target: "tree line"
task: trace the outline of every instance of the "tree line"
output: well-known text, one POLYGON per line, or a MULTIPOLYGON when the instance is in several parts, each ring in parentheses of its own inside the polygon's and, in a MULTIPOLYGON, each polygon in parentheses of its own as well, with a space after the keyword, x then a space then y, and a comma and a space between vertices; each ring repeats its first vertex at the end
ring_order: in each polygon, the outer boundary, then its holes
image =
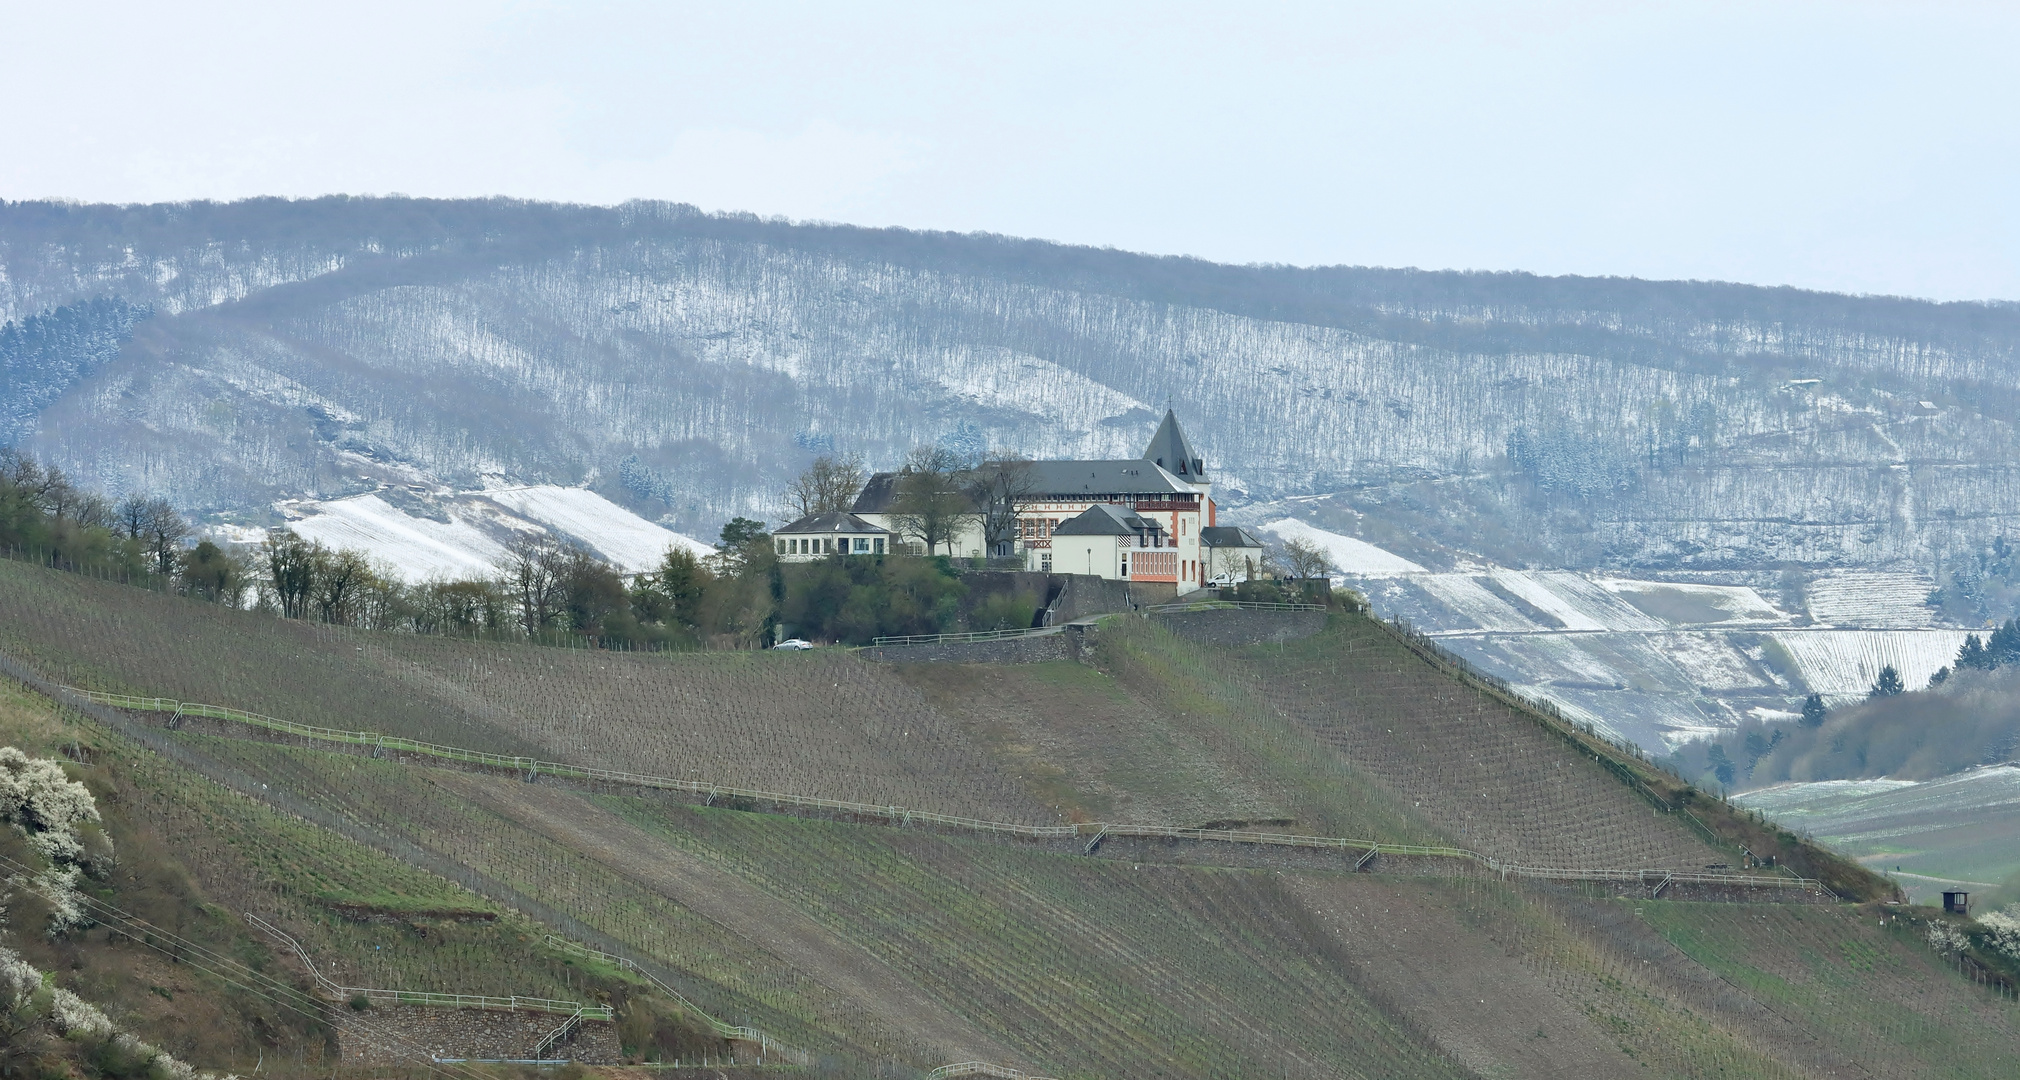
POLYGON ((1968 634, 1953 664, 1937 670, 1921 692, 1910 692, 1897 668, 1883 665, 1863 701, 1833 713, 1817 692, 1806 696, 1797 726, 1786 730, 1773 722, 1749 718, 1727 733, 1685 744, 1674 753, 1671 763, 1686 777, 1708 776, 1724 788, 1745 788, 1780 782, 1881 777, 1924 780, 1976 765, 2008 760, 2020 753, 2020 619, 2010 619, 1986 636, 1968 634))
MULTIPOLYGON (((362 551, 327 546, 286 529, 273 530, 258 546, 228 546, 195 536, 196 530, 163 499, 133 495, 115 502, 79 487, 57 468, 10 449, 0 451, 0 548, 50 566, 279 617, 380 630, 631 649, 746 648, 767 645, 786 629, 805 636, 860 642, 881 634, 930 633, 953 629, 964 616, 965 589, 947 558, 842 559, 799 565, 782 564, 764 523, 740 516, 723 526, 712 554, 673 545, 649 572, 628 575, 580 544, 541 535, 519 535, 490 575, 409 583, 362 551)), ((823 458, 796 482, 816 506, 854 500, 861 467, 823 458)))
MULTIPOLYGON (((286 529, 272 530, 259 545, 221 545, 197 532, 166 500, 135 494, 114 502, 77 486, 60 470, 12 450, 0 450, 0 546, 43 563, 276 617, 378 630, 633 649, 748 648, 769 644, 786 634, 862 645, 878 636, 1029 627, 1044 598, 1022 593, 972 594, 951 559, 955 538, 977 523, 994 552, 1014 549, 1020 513, 1031 497, 1031 463, 1000 453, 976 462, 928 445, 915 450, 895 477, 890 519, 929 556, 834 557, 808 562, 783 562, 764 523, 740 516, 722 527, 711 554, 674 546, 646 573, 626 574, 582 545, 544 535, 519 535, 491 574, 409 583, 362 551, 330 547, 286 529)), ((853 507, 868 478, 859 459, 828 456, 817 458, 782 494, 800 516, 853 507)), ((1267 560, 1271 576, 1319 577, 1329 569, 1323 551, 1294 540, 1267 560)), ((1245 599, 1282 599, 1249 593, 1272 582, 1245 582, 1245 599)))

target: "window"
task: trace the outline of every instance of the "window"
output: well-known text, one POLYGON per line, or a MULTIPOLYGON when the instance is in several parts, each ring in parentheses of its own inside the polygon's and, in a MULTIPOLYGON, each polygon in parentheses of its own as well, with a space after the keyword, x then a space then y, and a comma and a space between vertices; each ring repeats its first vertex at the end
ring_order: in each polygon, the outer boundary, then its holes
POLYGON ((853 542, 854 551, 861 553, 865 553, 869 552, 870 546, 870 540, 866 537, 856 537, 853 542))
POLYGON ((777 541, 776 550, 778 554, 787 554, 787 540, 781 539, 777 541))
POLYGON ((873 554, 881 555, 885 553, 885 539, 880 537, 873 540, 873 554))
POLYGON ((1052 554, 1048 551, 1041 553, 1040 564, 1040 568, 1041 572, 1048 573, 1052 572, 1052 554))
POLYGON ((1123 554, 1121 562, 1120 576, 1127 579, 1129 573, 1128 562, 1128 554, 1123 554))

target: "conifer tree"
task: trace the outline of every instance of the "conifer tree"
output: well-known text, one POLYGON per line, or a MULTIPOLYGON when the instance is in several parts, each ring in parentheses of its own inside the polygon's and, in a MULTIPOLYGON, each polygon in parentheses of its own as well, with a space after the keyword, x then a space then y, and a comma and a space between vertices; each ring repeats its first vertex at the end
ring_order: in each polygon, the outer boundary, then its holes
POLYGON ((1891 697, 1902 693, 1905 687, 1900 675, 1891 664, 1882 668, 1875 684, 1869 694, 1871 698, 1891 697))
POLYGON ((2009 619, 2006 623, 1996 628, 1986 643, 1985 648, 1989 667, 1995 668, 2010 664, 2020 663, 2020 619, 2009 619))
POLYGON ((1805 700, 1802 709, 1803 725, 1812 728, 1821 727, 1826 717, 1827 711, 1820 693, 1810 693, 1805 700))

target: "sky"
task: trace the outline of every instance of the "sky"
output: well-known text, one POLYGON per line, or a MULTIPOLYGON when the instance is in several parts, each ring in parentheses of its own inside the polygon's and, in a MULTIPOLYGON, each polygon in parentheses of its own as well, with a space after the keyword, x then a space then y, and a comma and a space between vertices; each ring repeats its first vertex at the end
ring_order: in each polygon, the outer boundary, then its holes
POLYGON ((606 204, 645 197, 796 219, 998 233, 1242 263, 1344 264, 1714 279, 1945 299, 2020 298, 2020 4, 1909 2, 1137 4, 389 3, 0 3, 0 198, 130 202, 328 194, 503 195, 606 204))

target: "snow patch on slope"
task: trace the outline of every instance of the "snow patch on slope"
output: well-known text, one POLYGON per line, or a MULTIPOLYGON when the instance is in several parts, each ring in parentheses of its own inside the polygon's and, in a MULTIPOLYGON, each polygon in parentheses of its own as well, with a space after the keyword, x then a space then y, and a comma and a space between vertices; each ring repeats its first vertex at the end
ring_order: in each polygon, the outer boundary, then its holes
POLYGON ((585 545, 625 574, 647 571, 658 565, 668 548, 684 548, 699 557, 714 553, 712 546, 652 523, 590 491, 548 484, 478 492, 438 493, 428 498, 437 516, 419 517, 391 504, 378 494, 281 504, 293 532, 329 547, 360 550, 411 583, 434 578, 486 577, 495 574, 511 540, 518 535, 543 534, 585 545))
POLYGON ((506 552, 502 541, 465 518, 453 517, 446 523, 411 516, 373 494, 323 502, 298 504, 296 509, 309 515, 290 523, 294 533, 332 548, 359 550, 392 567, 404 579, 489 577, 506 552))
POLYGON ((715 553, 712 546, 652 523, 589 490, 546 485, 491 490, 484 493, 490 500, 551 531, 579 540, 626 573, 639 572, 656 567, 670 547, 682 547, 701 557, 715 553))
POLYGON ((1362 540, 1320 529, 1293 518, 1286 518, 1260 527, 1284 540, 1298 539, 1316 546, 1325 551, 1337 570, 1344 574, 1362 576, 1385 576, 1410 573, 1427 573, 1426 568, 1362 540))

